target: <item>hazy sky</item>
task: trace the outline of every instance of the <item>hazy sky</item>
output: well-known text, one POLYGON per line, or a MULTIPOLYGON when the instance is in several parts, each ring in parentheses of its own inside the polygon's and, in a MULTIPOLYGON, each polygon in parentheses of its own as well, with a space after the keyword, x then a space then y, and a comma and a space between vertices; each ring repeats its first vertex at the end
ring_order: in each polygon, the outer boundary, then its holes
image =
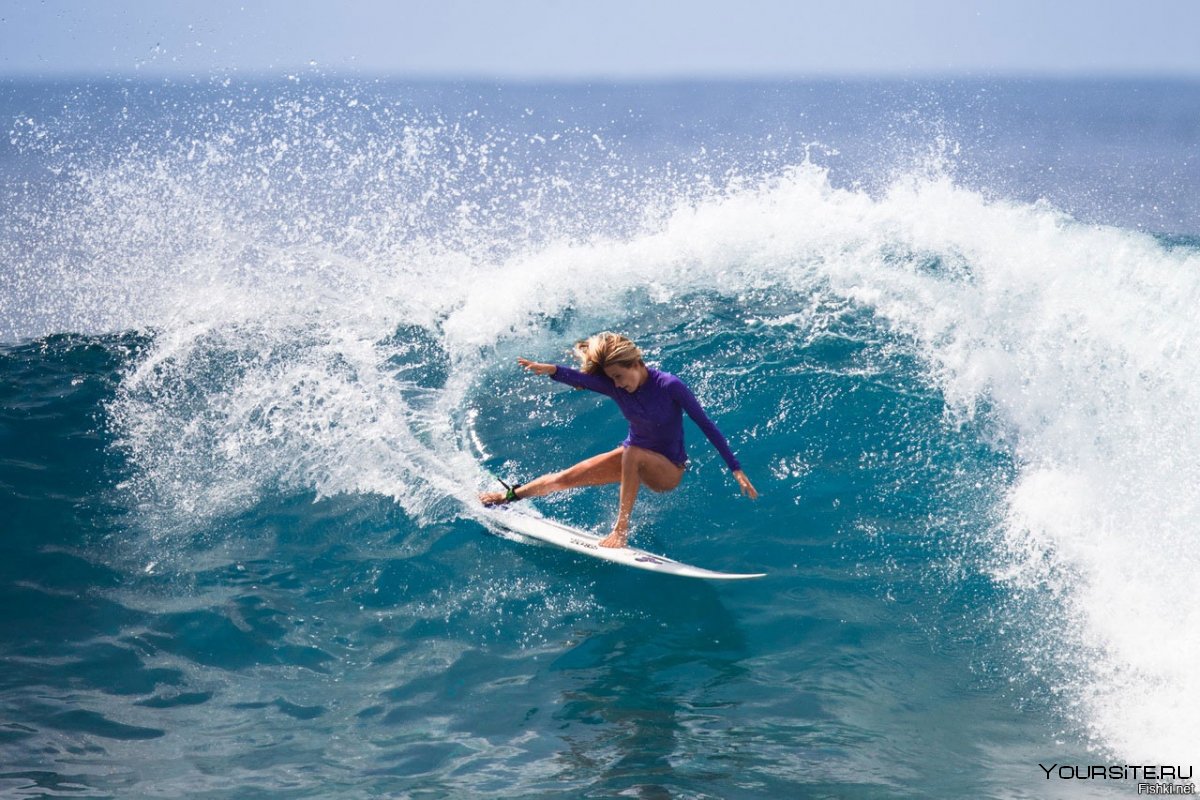
POLYGON ((95 74, 186 75, 190 74, 286 72, 316 68, 326 73, 359 73, 418 76, 545 78, 971 74, 1143 74, 1200 76, 1200 0, 606 0, 421 0, 316 2, 312 0, 127 0, 0 0, 0 74, 49 76, 95 74))

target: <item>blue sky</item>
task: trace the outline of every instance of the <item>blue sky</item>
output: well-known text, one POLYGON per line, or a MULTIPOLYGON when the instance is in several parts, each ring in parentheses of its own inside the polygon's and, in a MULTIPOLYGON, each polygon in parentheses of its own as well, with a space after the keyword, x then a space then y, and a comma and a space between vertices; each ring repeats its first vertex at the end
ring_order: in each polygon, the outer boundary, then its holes
POLYGON ((283 73, 316 68, 325 73, 537 79, 886 75, 984 75, 1003 74, 1200 76, 1200 0, 746 0, 608 0, 602 3, 579 0, 411 0, 360 2, 182 0, 87 2, 80 0, 3 0, 0 4, 0 74, 30 76, 95 75, 185 75, 283 73))

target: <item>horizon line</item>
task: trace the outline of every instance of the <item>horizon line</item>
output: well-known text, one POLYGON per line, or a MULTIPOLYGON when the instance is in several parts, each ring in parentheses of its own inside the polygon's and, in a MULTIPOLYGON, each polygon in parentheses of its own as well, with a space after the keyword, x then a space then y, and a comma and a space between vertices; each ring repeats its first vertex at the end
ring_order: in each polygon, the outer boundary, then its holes
POLYGON ((305 65, 300 67, 257 69, 222 68, 204 72, 181 70, 154 71, 130 70, 71 70, 44 72, 21 69, 10 71, 0 70, 0 81, 21 81, 50 83, 112 81, 148 82, 202 82, 238 79, 257 81, 297 81, 308 79, 426 83, 443 83, 535 85, 632 85, 718 83, 726 84, 888 81, 892 82, 1041 80, 1050 81, 1155 80, 1185 82, 1200 82, 1200 72, 1159 69, 1123 69, 1033 70, 1029 69, 971 70, 851 70, 837 71, 721 72, 673 71, 637 73, 579 73, 559 76, 546 73, 462 71, 395 71, 347 69, 328 69, 305 65))

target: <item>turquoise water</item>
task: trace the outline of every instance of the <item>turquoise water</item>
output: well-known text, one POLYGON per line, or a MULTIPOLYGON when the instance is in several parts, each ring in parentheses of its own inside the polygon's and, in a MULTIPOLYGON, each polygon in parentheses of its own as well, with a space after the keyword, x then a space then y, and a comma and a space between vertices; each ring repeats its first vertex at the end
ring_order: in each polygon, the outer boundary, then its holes
MULTIPOLYGON (((0 795, 131 797, 1108 797, 1136 793, 1136 781, 1047 778, 1039 764, 1194 764, 1197 759, 1196 444, 1196 302, 1200 297, 1200 89, 1179 83, 824 84, 601 86, 351 84, 307 78, 280 84, 6 84, 0 98, 11 132, 0 153, 3 199, 0 380, 0 795), (629 333, 657 365, 684 378, 729 438, 762 498, 743 499, 716 453, 687 422, 691 467, 679 491, 638 499, 635 544, 710 568, 770 573, 762 580, 721 586, 639 573, 499 536, 481 525, 472 496, 498 475, 520 481, 615 446, 625 431, 612 403, 523 373, 514 359, 563 360, 573 340, 604 328, 629 333)), ((617 491, 609 486, 538 501, 544 513, 600 532, 612 523, 617 491)))

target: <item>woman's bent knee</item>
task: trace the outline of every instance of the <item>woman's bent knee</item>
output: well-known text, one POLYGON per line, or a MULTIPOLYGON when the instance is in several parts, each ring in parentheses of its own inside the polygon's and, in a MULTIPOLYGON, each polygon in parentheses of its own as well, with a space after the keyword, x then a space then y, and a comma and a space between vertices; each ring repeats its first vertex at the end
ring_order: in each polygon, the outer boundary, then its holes
POLYGON ((630 445, 625 448, 622 458, 623 467, 633 466, 637 471, 639 482, 657 493, 666 493, 678 487, 684 470, 659 453, 645 448, 630 445))
POLYGON ((657 493, 666 493, 674 490, 680 485, 682 478, 683 471, 681 468, 676 475, 659 476, 659 479, 652 482, 647 480, 643 481, 648 488, 657 493))

